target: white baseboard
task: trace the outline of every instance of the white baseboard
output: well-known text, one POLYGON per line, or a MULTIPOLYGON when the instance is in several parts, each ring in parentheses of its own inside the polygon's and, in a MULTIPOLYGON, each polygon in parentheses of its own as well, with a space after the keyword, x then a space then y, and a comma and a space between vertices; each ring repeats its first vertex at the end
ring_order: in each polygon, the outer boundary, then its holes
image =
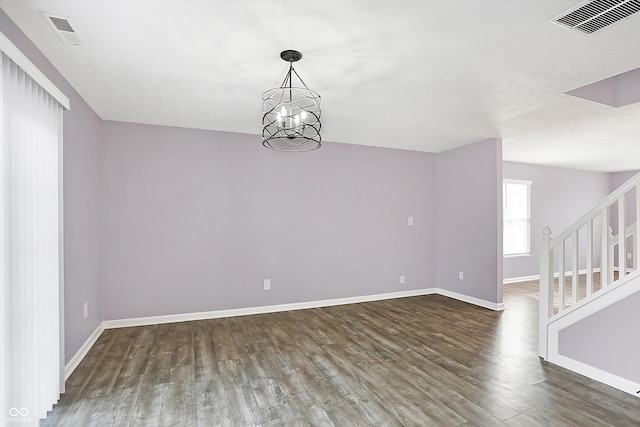
POLYGON ((562 367, 578 373, 582 375, 620 390, 639 398, 640 384, 634 382, 610 373, 570 358, 559 354, 550 355, 550 362, 562 367))
POLYGON ((107 320, 103 322, 105 329, 151 325, 178 322, 201 320, 278 312, 358 303, 425 295, 438 294, 486 308, 499 311, 504 309, 503 303, 495 303, 464 295, 438 288, 424 288, 416 290, 343 298, 266 306, 262 306, 245 308, 181 314, 144 317, 112 320, 107 320))
POLYGON ((519 277, 509 278, 503 280, 503 284, 510 284, 528 281, 535 281, 539 280, 540 277, 538 273, 538 275, 523 276, 519 277))
POLYGON ((105 329, 110 329, 171 323, 178 322, 201 320, 288 311, 376 301, 424 295, 438 294, 468 303, 493 310, 500 311, 504 309, 504 303, 495 303, 437 288, 425 288, 416 290, 352 297, 285 304, 203 312, 121 319, 103 321, 91 335, 65 367, 65 379, 69 377, 105 329))
POLYGON ((435 293, 441 295, 461 301, 485 308, 496 311, 500 311, 504 310, 504 303, 497 303, 461 294, 443 289, 437 288, 435 293))
POLYGON ((324 307, 375 301, 432 294, 436 293, 436 288, 426 288, 416 290, 352 297, 341 298, 325 300, 319 300, 306 302, 254 307, 203 312, 133 318, 113 320, 107 320, 103 322, 105 329, 151 325, 169 323, 210 319, 260 314, 324 307))
MULTIPOLYGON (((537 275, 523 276, 511 278, 503 279, 503 284, 510 284, 528 281, 537 281, 541 278, 538 273, 537 275)), ((587 269, 578 270, 578 274, 582 275, 587 273, 587 269)), ((571 276, 573 274, 572 271, 565 271, 565 277, 571 276)), ((599 273, 601 268, 594 268, 593 271, 595 273, 599 273)), ((554 277, 559 277, 559 272, 554 273, 554 277)))
POLYGON ((101 322, 91 335, 87 339, 80 348, 69 361, 65 366, 65 380, 67 380, 72 373, 76 368, 89 351, 93 345, 105 329, 104 322, 101 322))

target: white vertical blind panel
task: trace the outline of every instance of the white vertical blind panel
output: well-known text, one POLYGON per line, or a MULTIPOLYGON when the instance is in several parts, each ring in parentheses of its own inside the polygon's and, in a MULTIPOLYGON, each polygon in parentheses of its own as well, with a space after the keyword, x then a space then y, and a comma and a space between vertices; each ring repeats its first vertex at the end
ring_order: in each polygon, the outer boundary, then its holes
POLYGON ((586 293, 587 297, 591 295, 593 291, 593 223, 594 221, 592 217, 587 223, 587 239, 586 244, 587 252, 586 254, 587 258, 586 262, 587 264, 586 293))
POLYGON ((560 246, 559 263, 559 278, 558 313, 564 311, 565 305, 565 289, 566 279, 565 270, 566 248, 566 242, 567 241, 563 240, 560 246))
POLYGON ((576 305, 578 298, 579 274, 579 233, 578 235, 579 230, 575 230, 573 234, 572 239, 572 305, 576 305))
POLYGON ((60 293, 59 162, 60 129, 62 109, 58 102, 4 54, 0 53, 0 98, 2 102, 0 112, 0 139, 2 150, 2 212, 3 274, 2 278, 4 311, 2 327, 3 347, 0 357, 4 379, 4 398, 1 404, 9 425, 36 426, 58 400, 62 384, 60 380, 60 293))
POLYGON ((0 52, 0 204, 0 278, 2 285, 0 291, 0 383, 3 387, 0 402, 0 417, 5 417, 9 410, 6 406, 7 399, 6 394, 8 381, 7 370, 8 365, 7 360, 9 342, 8 325, 10 302, 10 296, 7 284, 9 283, 8 276, 9 270, 7 266, 8 257, 6 232, 7 230, 6 222, 7 218, 5 208, 8 204, 5 188, 6 178, 7 173, 5 149, 5 135, 7 127, 5 100, 4 94, 6 90, 5 79, 5 60, 1 50, 0 52))
POLYGON ((636 185, 635 190, 635 198, 636 204, 635 215, 635 222, 636 226, 635 231, 633 235, 633 260, 633 268, 636 269, 640 268, 640 254, 638 244, 638 235, 640 232, 640 185, 636 185))

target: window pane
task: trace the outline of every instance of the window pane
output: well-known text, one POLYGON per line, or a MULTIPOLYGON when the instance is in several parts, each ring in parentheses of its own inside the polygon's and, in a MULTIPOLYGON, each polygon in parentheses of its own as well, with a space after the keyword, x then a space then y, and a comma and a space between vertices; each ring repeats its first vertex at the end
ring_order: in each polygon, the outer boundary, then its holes
POLYGON ((504 254, 520 254, 529 252, 529 221, 525 220, 511 220, 505 221, 504 234, 503 232, 504 240, 504 254))
POLYGON ((527 202, 528 185, 514 184, 506 184, 506 211, 505 213, 509 219, 514 219, 518 218, 523 219, 527 217, 528 213, 528 207, 527 202))
POLYGON ((530 253, 530 221, 529 214, 530 210, 529 206, 530 202, 530 185, 526 183, 521 184, 517 183, 505 182, 504 186, 503 205, 503 222, 504 226, 503 233, 503 252, 505 255, 516 254, 525 254, 530 253))

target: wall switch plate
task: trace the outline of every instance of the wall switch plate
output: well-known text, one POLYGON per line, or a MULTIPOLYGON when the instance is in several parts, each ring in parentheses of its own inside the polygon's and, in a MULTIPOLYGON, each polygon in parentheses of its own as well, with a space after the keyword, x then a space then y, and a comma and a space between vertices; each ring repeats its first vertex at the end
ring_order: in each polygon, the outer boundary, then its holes
POLYGON ((270 290, 271 288, 271 280, 269 279, 264 279, 264 290, 270 290))
POLYGON ((408 219, 408 226, 413 226, 414 224, 414 218, 413 216, 409 216, 408 219))
POLYGON ((632 255, 631 253, 627 253, 627 259, 630 260, 632 259, 632 255))
POLYGON ((400 284, 404 284, 405 282, 405 277, 406 276, 402 275, 400 277, 400 284))
POLYGON ((461 270, 459 273, 459 279, 462 280, 464 279, 464 274, 461 270))
POLYGON ((83 309, 84 320, 88 318, 88 302, 84 302, 83 309))

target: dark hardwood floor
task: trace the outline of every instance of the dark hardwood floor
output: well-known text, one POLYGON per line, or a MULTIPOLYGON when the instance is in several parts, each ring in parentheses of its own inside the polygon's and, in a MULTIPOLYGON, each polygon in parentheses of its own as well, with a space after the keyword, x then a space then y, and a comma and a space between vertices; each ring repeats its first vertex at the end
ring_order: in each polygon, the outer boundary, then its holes
POLYGON ((66 383, 67 391, 42 426, 379 426, 501 426, 640 426, 640 399, 541 361, 537 355, 537 283, 530 282, 505 286, 505 312, 495 312, 440 296, 426 296, 289 312, 111 330, 106 330, 66 383))

